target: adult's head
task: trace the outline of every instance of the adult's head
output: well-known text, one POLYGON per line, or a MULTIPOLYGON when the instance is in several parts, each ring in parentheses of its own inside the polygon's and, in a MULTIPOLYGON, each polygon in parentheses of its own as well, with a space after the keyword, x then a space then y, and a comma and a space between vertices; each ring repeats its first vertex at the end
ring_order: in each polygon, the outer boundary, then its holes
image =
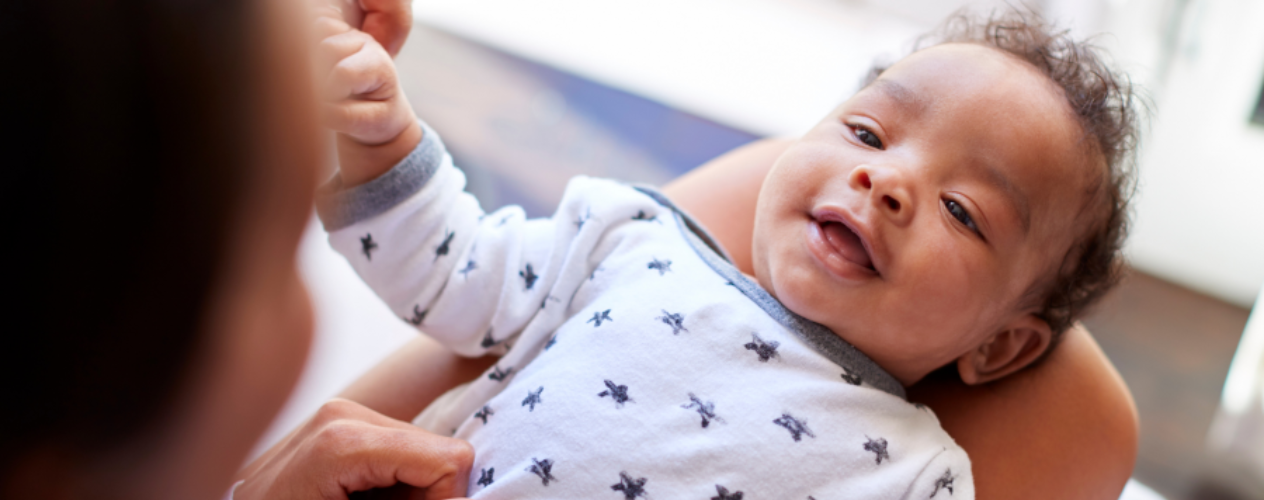
POLYGON ((33 1, 6 2, 2 32, 19 59, 5 79, 5 120, 22 130, 5 141, 12 169, 37 173, 23 187, 39 194, 22 210, 41 226, 28 239, 43 262, 30 285, 39 304, 29 311, 35 327, 12 337, 5 379, 9 387, 0 446, 0 489, 7 498, 147 497, 199 498, 222 488, 285 399, 301 369, 311 334, 311 308, 295 267, 295 248, 307 218, 321 150, 302 33, 306 17, 287 1, 201 0, 33 1))

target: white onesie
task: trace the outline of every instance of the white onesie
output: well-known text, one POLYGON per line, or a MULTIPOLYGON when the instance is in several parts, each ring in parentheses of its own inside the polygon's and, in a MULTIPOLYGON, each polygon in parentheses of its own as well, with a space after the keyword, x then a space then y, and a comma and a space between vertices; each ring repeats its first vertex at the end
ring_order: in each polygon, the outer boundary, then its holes
POLYGON ((974 495, 969 459, 928 408, 906 401, 902 385, 862 353, 825 328, 791 312, 734 267, 701 228, 656 191, 607 180, 576 178, 570 182, 556 214, 550 219, 526 220, 521 208, 511 206, 484 215, 434 131, 426 127, 423 143, 396 168, 368 184, 343 190, 336 180, 322 190, 318 208, 333 245, 398 315, 462 356, 500 355, 494 368, 428 410, 421 419, 430 430, 468 440, 477 451, 468 494, 474 498, 656 499, 971 499, 974 495))

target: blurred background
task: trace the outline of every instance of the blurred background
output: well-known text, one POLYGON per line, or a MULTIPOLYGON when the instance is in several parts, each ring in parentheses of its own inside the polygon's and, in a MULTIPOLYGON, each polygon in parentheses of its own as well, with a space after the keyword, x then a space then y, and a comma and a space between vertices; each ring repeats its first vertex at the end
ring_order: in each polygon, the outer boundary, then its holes
MULTIPOLYGON (((550 214, 570 176, 586 174, 661 185, 724 151, 761 137, 799 135, 858 88, 860 78, 874 61, 894 61, 908 52, 913 40, 962 6, 985 12, 1006 5, 995 1, 924 0, 416 0, 413 6, 418 23, 398 60, 403 84, 419 115, 440 132, 485 208, 520 203, 533 217, 550 214)), ((1141 423, 1140 453, 1126 499, 1264 499, 1264 313, 1258 313, 1264 269, 1264 0, 1045 0, 1030 4, 1080 38, 1092 37, 1145 89, 1153 110, 1140 155, 1140 190, 1135 200, 1134 231, 1126 251, 1133 273, 1086 322, 1136 397, 1141 423)), ((303 270, 317 306, 317 337, 308 369, 295 395, 260 448, 281 436, 363 371, 415 335, 369 292, 340 257, 331 251, 314 221, 301 249, 303 270)))

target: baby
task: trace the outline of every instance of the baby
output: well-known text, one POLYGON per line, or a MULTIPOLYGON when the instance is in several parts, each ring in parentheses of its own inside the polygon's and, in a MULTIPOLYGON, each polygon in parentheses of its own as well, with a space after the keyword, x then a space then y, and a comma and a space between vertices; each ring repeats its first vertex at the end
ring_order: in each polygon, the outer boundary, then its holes
POLYGON ((752 250, 754 277, 739 272, 701 226, 654 189, 589 178, 572 179, 553 218, 527 221, 518 206, 484 214, 435 132, 416 120, 398 89, 392 67, 370 40, 333 20, 322 21, 333 68, 331 116, 340 135, 341 173, 322 190, 318 208, 333 245, 399 316, 464 356, 499 355, 489 373, 441 398, 417 419, 418 425, 468 440, 477 450, 469 495, 476 498, 974 498, 970 461, 927 408, 906 401, 904 387, 951 363, 969 385, 997 380, 1034 363, 1053 349, 1059 337, 1116 280, 1125 220, 1127 175, 1134 139, 1130 88, 1088 48, 1074 43, 1026 13, 979 21, 961 17, 945 25, 938 42, 874 73, 866 84, 778 158, 759 195, 752 250))

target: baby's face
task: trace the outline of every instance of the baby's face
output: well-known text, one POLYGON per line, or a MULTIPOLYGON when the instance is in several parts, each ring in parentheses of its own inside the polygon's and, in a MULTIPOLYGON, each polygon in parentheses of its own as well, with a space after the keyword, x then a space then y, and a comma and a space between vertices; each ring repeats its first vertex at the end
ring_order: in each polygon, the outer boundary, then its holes
POLYGON ((1035 309, 1020 310, 1020 296, 1039 278, 1050 275, 1084 225, 1083 206, 1096 177, 1091 172, 1096 156, 1085 148, 1082 131, 1059 89, 1049 79, 1010 55, 977 45, 947 44, 922 50, 898 62, 824 119, 777 160, 760 193, 752 252, 757 280, 790 309, 835 331, 908 386, 935 369, 970 353, 1017 322, 1032 320, 1035 309))

